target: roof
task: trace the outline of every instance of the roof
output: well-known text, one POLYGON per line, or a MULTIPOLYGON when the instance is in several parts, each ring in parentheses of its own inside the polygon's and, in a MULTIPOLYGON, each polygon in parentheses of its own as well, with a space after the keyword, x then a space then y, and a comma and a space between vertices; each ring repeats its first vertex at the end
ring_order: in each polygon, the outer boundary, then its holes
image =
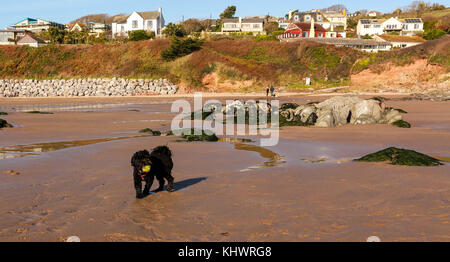
POLYGON ((318 42, 320 43, 338 45, 388 45, 392 45, 391 43, 383 41, 379 41, 367 39, 347 38, 306 38, 305 40, 318 42))
POLYGON ((145 12, 136 12, 145 20, 152 19, 156 19, 158 18, 160 14, 159 11, 149 11, 145 12))
POLYGON ((360 24, 381 24, 386 21, 388 20, 386 19, 362 19, 358 21, 362 23, 360 24))
POLYGON ((405 23, 422 23, 422 19, 420 18, 406 18, 404 19, 398 19, 400 22, 405 23))
POLYGON ((33 35, 28 34, 26 35, 17 42, 18 43, 25 43, 23 44, 30 43, 36 43, 45 44, 45 42, 41 39, 33 35))
POLYGON ((242 23, 263 23, 264 21, 264 19, 262 18, 244 18, 246 19, 242 19, 242 23))
POLYGON ((113 23, 116 23, 121 24, 126 23, 129 16, 128 14, 127 16, 123 16, 115 17, 113 23))
POLYGON ((226 19, 222 19, 222 22, 225 23, 237 23, 239 22, 239 18, 228 18, 226 19))
MULTIPOLYGON (((295 25, 303 31, 309 31, 311 28, 311 23, 292 23, 295 25)), ((328 31, 325 29, 320 25, 315 23, 314 26, 314 30, 317 31, 328 31)))
POLYGON ((391 42, 409 42, 413 43, 417 42, 418 43, 425 42, 425 40, 423 38, 415 36, 413 37, 406 36, 392 35, 381 35, 377 37, 379 37, 386 41, 391 42))

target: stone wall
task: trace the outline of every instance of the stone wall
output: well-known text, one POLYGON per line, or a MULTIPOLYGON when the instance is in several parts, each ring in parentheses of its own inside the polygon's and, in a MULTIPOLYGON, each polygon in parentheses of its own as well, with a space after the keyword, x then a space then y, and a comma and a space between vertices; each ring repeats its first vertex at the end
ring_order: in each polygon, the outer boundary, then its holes
POLYGON ((67 97, 82 96, 128 96, 151 95, 171 95, 177 93, 178 87, 166 79, 153 80, 149 79, 135 79, 113 78, 112 79, 98 78, 94 79, 90 78, 83 78, 81 79, 57 80, 7 79, 0 79, 0 97, 48 97, 63 96, 67 97))

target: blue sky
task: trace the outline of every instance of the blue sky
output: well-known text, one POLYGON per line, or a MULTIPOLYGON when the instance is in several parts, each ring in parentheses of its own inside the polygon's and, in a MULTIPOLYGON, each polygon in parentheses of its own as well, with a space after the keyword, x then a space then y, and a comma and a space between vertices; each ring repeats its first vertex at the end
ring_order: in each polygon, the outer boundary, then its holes
MULTIPOLYGON (((162 6, 164 16, 167 22, 176 22, 181 20, 184 14, 185 19, 193 17, 196 18, 209 18, 211 14, 213 18, 217 17, 228 5, 237 5, 237 16, 244 16, 261 15, 269 13, 270 15, 281 16, 287 13, 289 9, 309 10, 315 8, 323 8, 335 4, 342 4, 352 11, 364 9, 386 12, 411 4, 412 0, 379 0, 371 1, 349 0, 312 0, 314 1, 290 0, 277 1, 271 0, 243 0, 239 1, 227 0, 161 0, 157 1, 149 0, 41 0, 21 0, 17 1, 3 0, 1 4, 0 13, 0 30, 26 17, 41 18, 55 21, 61 23, 67 23, 75 19, 84 15, 98 13, 106 13, 112 15, 122 13, 130 13, 135 10, 138 11, 146 11, 157 10, 158 6, 162 6)), ((436 1, 449 6, 450 0, 436 0, 436 1)))

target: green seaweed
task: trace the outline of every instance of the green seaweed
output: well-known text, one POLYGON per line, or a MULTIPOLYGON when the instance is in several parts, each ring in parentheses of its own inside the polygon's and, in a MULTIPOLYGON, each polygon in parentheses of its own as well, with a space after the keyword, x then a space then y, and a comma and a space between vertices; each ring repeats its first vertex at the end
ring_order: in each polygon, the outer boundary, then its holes
POLYGON ((148 133, 152 135, 153 136, 161 136, 161 132, 156 130, 153 130, 149 128, 146 128, 141 130, 138 132, 143 133, 148 133))
POLYGON ((47 112, 39 111, 33 110, 35 111, 28 111, 24 113, 35 114, 54 114, 51 112, 47 112))
POLYGON ((14 127, 6 121, 7 120, 1 119, 0 120, 0 128, 9 128, 14 127))
POLYGON ((6 112, 0 112, 0 115, 8 115, 8 113, 6 112))
POLYGON ((205 131, 206 130, 202 130, 191 128, 190 130, 190 134, 184 134, 186 130, 183 130, 182 138, 183 138, 190 142, 195 141, 202 141, 213 142, 217 142, 219 139, 216 135, 210 131, 209 130, 207 134, 205 131), (198 134, 201 130, 201 135, 197 135, 195 134, 196 132, 194 131, 198 131, 198 134), (213 134, 208 134, 211 133, 213 134))
POLYGON ((437 166, 443 164, 437 159, 415 151, 411 150, 395 148, 396 147, 391 147, 362 157, 353 161, 374 162, 387 162, 393 165, 421 166, 437 166))
POLYGON ((285 103, 281 105, 280 110, 282 111, 288 109, 296 109, 299 105, 295 103, 285 103))
POLYGON ((398 120, 392 123, 392 124, 398 127, 403 128, 411 128, 411 124, 403 120, 398 120))

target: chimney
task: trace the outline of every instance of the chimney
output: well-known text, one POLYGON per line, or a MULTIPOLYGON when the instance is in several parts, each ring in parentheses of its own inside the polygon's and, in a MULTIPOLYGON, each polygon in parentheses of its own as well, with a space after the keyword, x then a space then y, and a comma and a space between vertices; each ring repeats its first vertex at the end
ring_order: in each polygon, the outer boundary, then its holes
POLYGON ((288 16, 288 20, 291 20, 292 18, 292 11, 290 8, 288 16))
POLYGON ((158 10, 158 11, 161 15, 162 11, 162 7, 159 7, 158 10))
POLYGON ((315 30, 314 26, 315 26, 314 18, 312 16, 311 21, 311 28, 309 33, 309 37, 312 38, 316 37, 315 36, 315 30))

